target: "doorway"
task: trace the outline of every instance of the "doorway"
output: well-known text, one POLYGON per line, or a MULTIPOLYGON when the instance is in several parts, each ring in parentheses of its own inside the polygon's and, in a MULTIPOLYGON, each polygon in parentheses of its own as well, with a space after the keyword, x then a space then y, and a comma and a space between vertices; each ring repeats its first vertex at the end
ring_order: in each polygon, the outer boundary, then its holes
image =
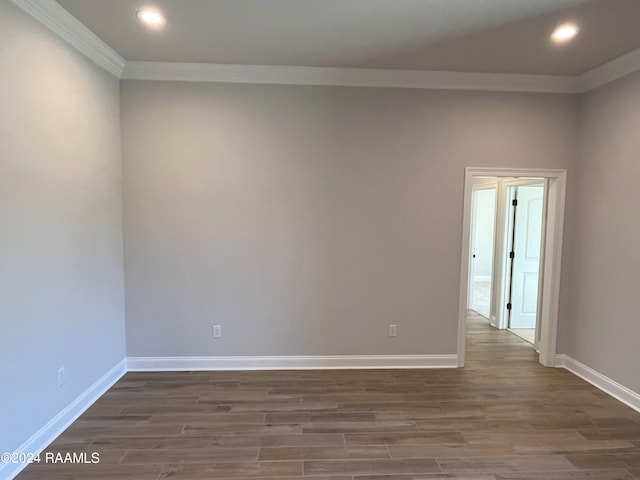
POLYGON ((494 254, 490 279, 491 296, 488 319, 490 324, 499 328, 526 329, 535 332, 532 343, 538 346, 540 363, 547 366, 554 366, 555 357, 560 270, 566 177, 566 170, 530 169, 496 169, 466 168, 465 175, 462 252, 458 329, 458 366, 464 366, 464 356, 467 310, 474 301, 475 278, 482 275, 475 273, 479 263, 473 256, 477 247, 476 235, 478 214, 475 201, 490 194, 477 194, 480 190, 493 190, 486 186, 491 182, 498 185, 495 189, 494 237, 495 252, 514 252, 512 256, 494 254), (479 188, 478 184, 484 184, 485 188, 479 188))
POLYGON ((487 319, 492 326, 499 329, 508 329, 537 348, 538 331, 537 312, 541 262, 541 242, 543 231, 543 211, 546 206, 546 179, 496 178, 472 178, 471 220, 468 309, 487 319))
POLYGON ((497 181, 490 179, 484 181, 484 179, 473 183, 471 239, 471 260, 469 280, 469 309, 488 319, 490 318, 492 298, 492 285, 494 261, 494 241, 495 233, 497 189, 497 181))

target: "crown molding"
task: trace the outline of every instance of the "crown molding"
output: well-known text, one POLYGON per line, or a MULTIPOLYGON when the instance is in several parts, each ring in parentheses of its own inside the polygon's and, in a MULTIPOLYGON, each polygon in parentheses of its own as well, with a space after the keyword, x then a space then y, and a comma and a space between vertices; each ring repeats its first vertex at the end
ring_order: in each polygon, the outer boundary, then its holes
POLYGON ((579 77, 579 92, 582 93, 589 91, 630 74, 640 70, 640 48, 638 48, 587 72, 579 77))
POLYGON ((97 64, 116 77, 120 77, 124 68, 126 61, 83 24, 54 0, 9 0, 51 30, 97 64))
POLYGON ((447 72, 349 68, 291 66, 247 65, 179 63, 155 62, 127 62, 122 75, 122 79, 139 80, 209 82, 297 85, 348 86, 464 90, 560 93, 577 93, 578 85, 576 77, 565 76, 475 73, 465 72, 447 72))

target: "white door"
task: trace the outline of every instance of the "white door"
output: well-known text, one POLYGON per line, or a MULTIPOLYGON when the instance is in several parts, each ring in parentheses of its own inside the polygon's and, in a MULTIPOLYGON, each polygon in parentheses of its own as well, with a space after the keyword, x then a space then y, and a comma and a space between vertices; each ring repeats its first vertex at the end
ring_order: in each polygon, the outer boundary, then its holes
POLYGON ((514 219, 515 223, 512 239, 512 247, 513 257, 511 281, 511 307, 509 321, 509 328, 517 328, 536 329, 538 293, 544 199, 544 184, 510 187, 517 202, 514 219))
POLYGON ((472 211, 471 257, 469 291, 470 293, 468 307, 488 319, 490 318, 491 300, 491 291, 493 268, 496 198, 497 186, 480 185, 473 190, 472 211))

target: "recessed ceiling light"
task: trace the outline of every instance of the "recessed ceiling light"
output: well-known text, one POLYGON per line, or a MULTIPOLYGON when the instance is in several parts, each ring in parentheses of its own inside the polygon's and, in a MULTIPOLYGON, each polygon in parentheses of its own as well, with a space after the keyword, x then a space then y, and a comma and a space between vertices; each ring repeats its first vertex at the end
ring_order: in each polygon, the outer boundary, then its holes
POLYGON ((145 8, 137 11, 136 15, 139 20, 150 27, 155 28, 160 28, 164 26, 165 22, 165 18, 161 12, 157 10, 145 8))
POLYGON ((575 24, 571 23, 566 23, 557 27, 551 35, 551 39, 558 44, 567 42, 574 38, 577 34, 579 30, 575 24))

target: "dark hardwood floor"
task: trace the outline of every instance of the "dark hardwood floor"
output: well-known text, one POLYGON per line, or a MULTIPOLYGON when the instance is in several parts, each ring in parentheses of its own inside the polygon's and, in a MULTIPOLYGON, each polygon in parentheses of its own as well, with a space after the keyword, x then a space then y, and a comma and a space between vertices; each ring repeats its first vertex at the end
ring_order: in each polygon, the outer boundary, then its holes
POLYGON ((438 479, 479 480, 617 480, 640 479, 640 415, 564 370, 541 367, 530 345, 509 332, 494 330, 475 314, 470 314, 467 344, 467 366, 463 369, 437 370, 368 370, 225 372, 128 373, 46 450, 51 453, 99 453, 99 464, 32 464, 19 476, 19 480, 102 479, 212 479, 405 480, 438 479))

